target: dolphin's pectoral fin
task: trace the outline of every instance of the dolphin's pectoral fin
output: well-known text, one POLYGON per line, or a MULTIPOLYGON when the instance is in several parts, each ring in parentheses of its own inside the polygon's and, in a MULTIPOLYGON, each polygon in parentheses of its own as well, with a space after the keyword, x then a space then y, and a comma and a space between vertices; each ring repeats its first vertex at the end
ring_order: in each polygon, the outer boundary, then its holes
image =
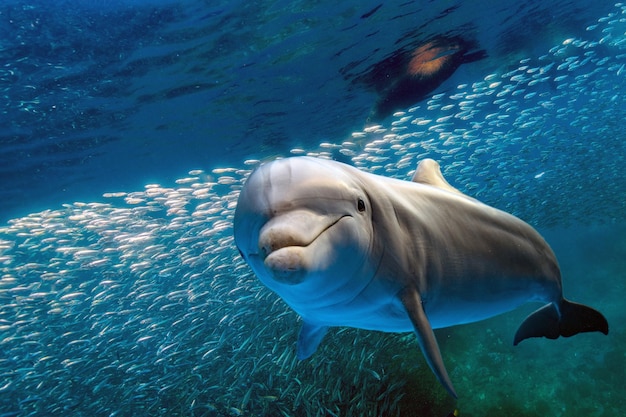
POLYGON ((431 159, 427 158, 419 162, 415 173, 412 179, 413 182, 425 184, 433 186, 462 195, 464 194, 452 186, 446 181, 441 172, 439 163, 431 159))
POLYGON ((424 311, 420 297, 416 290, 411 288, 406 288, 401 295, 401 300, 406 310, 413 325, 418 342, 429 366, 439 381, 448 392, 455 398, 458 398, 444 364, 434 333, 424 311))
POLYGON ((587 306, 569 301, 564 299, 560 304, 559 310, 551 303, 530 314, 519 327, 515 335, 514 342, 514 346, 525 339, 535 337, 545 337, 551 339, 555 339, 560 336, 569 337, 579 333, 597 331, 608 334, 608 323, 605 317, 597 311, 587 306))
POLYGON ((301 360, 307 359, 309 357, 316 351, 323 338, 327 332, 328 328, 327 326, 319 326, 310 324, 305 321, 301 329, 297 343, 296 354, 297 358, 301 360))

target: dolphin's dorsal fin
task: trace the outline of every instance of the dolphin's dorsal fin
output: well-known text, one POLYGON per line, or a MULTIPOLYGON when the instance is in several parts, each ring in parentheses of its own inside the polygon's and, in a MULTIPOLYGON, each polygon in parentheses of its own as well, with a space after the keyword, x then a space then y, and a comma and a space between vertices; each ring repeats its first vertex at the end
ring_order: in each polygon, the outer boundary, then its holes
POLYGON ((453 187, 446 181, 441 172, 439 163, 431 159, 425 159, 420 161, 418 165, 415 173, 412 179, 413 182, 425 184, 437 187, 445 190, 463 195, 460 191, 453 187))

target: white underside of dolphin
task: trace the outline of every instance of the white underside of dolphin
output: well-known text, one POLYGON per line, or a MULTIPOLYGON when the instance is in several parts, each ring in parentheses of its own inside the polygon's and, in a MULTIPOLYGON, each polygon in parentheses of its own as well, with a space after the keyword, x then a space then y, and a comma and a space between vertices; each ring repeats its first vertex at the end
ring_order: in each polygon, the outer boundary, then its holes
POLYGON ((547 304, 525 320, 515 334, 514 345, 529 337, 555 338, 590 331, 609 332, 606 320, 598 311, 563 299, 560 272, 554 253, 540 235, 529 225, 517 218, 464 195, 447 183, 434 160, 422 160, 411 182, 376 176, 338 162, 307 157, 296 157, 274 161, 260 167, 251 174, 240 194, 234 220, 235 242, 242 255, 262 282, 277 294, 302 317, 304 323, 297 344, 297 356, 303 360, 313 354, 331 325, 392 332, 414 331, 425 358, 438 379, 451 395, 457 397, 439 350, 433 329, 477 321, 511 310, 530 300, 547 304))

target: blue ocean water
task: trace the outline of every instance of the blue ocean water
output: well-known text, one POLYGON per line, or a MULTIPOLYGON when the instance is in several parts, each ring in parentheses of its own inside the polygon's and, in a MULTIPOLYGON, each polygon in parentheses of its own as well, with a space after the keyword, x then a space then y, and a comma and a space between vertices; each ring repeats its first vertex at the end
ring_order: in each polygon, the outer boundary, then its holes
POLYGON ((618 415, 625 405, 620 388, 624 382, 623 321, 626 198, 624 122, 625 116, 626 7, 623 3, 570 1, 514 2, 308 2, 128 1, 34 2, 8 0, 0 4, 0 182, 0 416, 89 415, 179 415, 183 416, 282 415, 446 415, 456 406, 464 416, 618 415), (340 160, 380 175, 409 179, 420 158, 438 159, 448 181, 467 194, 523 218, 545 235, 560 260, 567 297, 598 307, 609 319, 610 336, 590 334, 555 341, 533 340, 512 347, 513 332, 533 306, 483 322, 437 331, 443 354, 460 397, 455 404, 437 384, 412 337, 335 328, 313 359, 299 363, 293 352, 299 324, 297 316, 257 281, 232 244, 232 218, 241 184, 257 164, 277 157, 304 154, 340 160), (464 38, 486 53, 486 58, 462 65, 425 98, 373 125, 367 119, 379 95, 367 81, 378 64, 436 37, 464 38))

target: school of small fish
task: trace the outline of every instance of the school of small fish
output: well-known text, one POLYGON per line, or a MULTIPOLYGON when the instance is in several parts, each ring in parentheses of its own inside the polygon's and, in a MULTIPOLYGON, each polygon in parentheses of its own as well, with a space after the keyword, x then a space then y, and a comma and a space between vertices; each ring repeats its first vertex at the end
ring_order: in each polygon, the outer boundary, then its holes
MULTIPOLYGON (((389 363, 412 374, 418 366, 401 357, 415 348, 412 337, 336 328, 320 353, 304 363, 296 360, 294 345, 299 327, 297 315, 255 278, 233 245, 232 222, 237 196, 246 177, 261 160, 247 160, 239 167, 192 171, 171 186, 147 185, 143 191, 107 193, 99 203, 74 203, 15 219, 0 228, 0 417, 61 415, 86 416, 244 416, 361 416, 400 415, 408 383, 389 368, 389 363)), ((587 28, 590 40, 568 38, 539 58, 523 59, 516 68, 485 76, 481 82, 460 85, 451 93, 442 93, 415 107, 395 114, 389 125, 369 126, 345 141, 323 143, 315 150, 293 149, 290 154, 344 159, 372 173, 407 179, 419 160, 428 156, 439 161, 446 177, 460 190, 519 217, 539 228, 558 224, 624 221, 626 187, 623 176, 626 154, 622 125, 626 117, 625 83, 626 47, 626 5, 618 3, 614 12, 587 28)))

